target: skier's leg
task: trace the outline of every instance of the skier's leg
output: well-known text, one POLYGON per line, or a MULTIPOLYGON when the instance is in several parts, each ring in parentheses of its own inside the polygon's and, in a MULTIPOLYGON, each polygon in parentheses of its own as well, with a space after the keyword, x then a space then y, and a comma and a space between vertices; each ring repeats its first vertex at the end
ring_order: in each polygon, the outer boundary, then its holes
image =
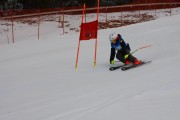
POLYGON ((132 55, 129 55, 127 59, 131 62, 134 63, 134 62, 137 58, 132 55))
POLYGON ((116 55, 116 58, 120 61, 124 63, 125 63, 124 55, 122 55, 122 54, 119 50, 116 55))
POLYGON ((140 64, 142 62, 140 61, 135 57, 133 55, 129 55, 128 59, 133 63, 136 64, 140 64))

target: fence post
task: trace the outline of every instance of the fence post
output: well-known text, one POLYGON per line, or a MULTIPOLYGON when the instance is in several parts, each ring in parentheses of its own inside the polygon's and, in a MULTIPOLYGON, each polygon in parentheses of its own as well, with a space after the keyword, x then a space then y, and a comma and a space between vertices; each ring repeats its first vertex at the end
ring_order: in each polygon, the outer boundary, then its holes
POLYGON ((8 28, 4 30, 6 34, 8 44, 9 44, 9 40, 8 33, 8 28))
POLYGON ((106 5, 106 29, 108 29, 108 18, 107 20, 108 14, 108 9, 106 5))
POLYGON ((133 22, 133 14, 134 10, 133 12, 133 6, 131 4, 130 8, 131 6, 131 22, 133 22))
POLYGON ((11 18, 12 22, 12 39, 13 45, 15 43, 14 38, 14 23, 13 12, 11 10, 12 17, 11 15, 12 20, 11 18))
POLYGON ((157 1, 155 0, 155 19, 157 17, 156 13, 157 5, 157 1))
POLYGON ((139 10, 139 22, 141 22, 141 17, 140 8, 140 4, 138 4, 139 8, 138 6, 139 10))
POLYGON ((122 11, 123 8, 121 6, 121 28, 123 25, 123 12, 122 14, 123 9, 122 11))
POLYGON ((65 7, 64 9, 65 5, 65 2, 63 2, 63 7, 62 11, 63 15, 63 24, 62 22, 63 28, 63 36, 65 34, 64 21, 65 17, 64 19, 64 14, 65 12, 64 11, 65 7))
POLYGON ((38 41, 40 37, 40 12, 39 10, 38 21, 38 41))
POLYGON ((170 0, 170 17, 171 15, 172 9, 171 11, 172 5, 172 0, 170 0))

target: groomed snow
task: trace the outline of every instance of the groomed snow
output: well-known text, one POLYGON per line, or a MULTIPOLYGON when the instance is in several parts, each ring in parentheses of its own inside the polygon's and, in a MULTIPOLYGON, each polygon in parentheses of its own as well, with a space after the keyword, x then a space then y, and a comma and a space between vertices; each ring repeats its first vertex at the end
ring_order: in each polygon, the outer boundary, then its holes
MULTIPOLYGON (((51 33, 45 34, 38 40, 33 37, 23 36, 23 30, 16 32, 22 36, 18 38, 20 42, 13 44, 5 44, 0 46, 0 120, 179 120, 180 118, 180 70, 180 40, 180 15, 174 15, 170 17, 166 17, 151 21, 113 29, 99 30, 98 35, 97 66, 93 68, 94 52, 94 40, 86 41, 82 41, 80 51, 78 67, 76 70, 75 65, 79 33, 60 35, 55 31, 51 30, 51 33), (152 47, 140 50, 133 55, 142 60, 151 60, 153 61, 149 64, 123 72, 119 70, 111 72, 107 69, 112 65, 109 64, 110 44, 108 40, 108 35, 112 32, 116 32, 121 34, 124 39, 128 42, 133 50, 146 45, 152 45, 152 47)), ((117 61, 116 65, 122 64, 117 61)), ((43 27, 40 29, 48 29, 43 27)))

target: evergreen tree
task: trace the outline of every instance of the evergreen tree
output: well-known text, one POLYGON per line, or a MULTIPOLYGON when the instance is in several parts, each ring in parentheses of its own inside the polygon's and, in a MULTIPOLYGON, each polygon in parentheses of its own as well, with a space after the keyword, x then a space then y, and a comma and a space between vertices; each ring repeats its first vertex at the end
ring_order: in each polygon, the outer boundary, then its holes
POLYGON ((84 4, 85 2, 86 6, 96 6, 97 2, 97 0, 81 0, 78 2, 81 2, 81 4, 84 4))

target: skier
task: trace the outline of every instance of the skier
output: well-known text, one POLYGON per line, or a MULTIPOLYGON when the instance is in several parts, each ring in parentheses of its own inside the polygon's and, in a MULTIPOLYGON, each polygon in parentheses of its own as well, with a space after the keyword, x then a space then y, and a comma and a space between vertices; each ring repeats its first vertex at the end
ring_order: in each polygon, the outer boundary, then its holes
POLYGON ((116 62, 114 61, 115 55, 117 59, 125 64, 128 64, 132 63, 136 65, 141 64, 141 60, 140 62, 137 58, 130 54, 130 49, 131 51, 129 44, 125 42, 122 38, 120 34, 115 33, 111 33, 109 36, 109 39, 111 43, 111 47, 110 60, 110 64, 114 64, 116 62), (125 55, 128 55, 128 58, 125 58, 125 55))

